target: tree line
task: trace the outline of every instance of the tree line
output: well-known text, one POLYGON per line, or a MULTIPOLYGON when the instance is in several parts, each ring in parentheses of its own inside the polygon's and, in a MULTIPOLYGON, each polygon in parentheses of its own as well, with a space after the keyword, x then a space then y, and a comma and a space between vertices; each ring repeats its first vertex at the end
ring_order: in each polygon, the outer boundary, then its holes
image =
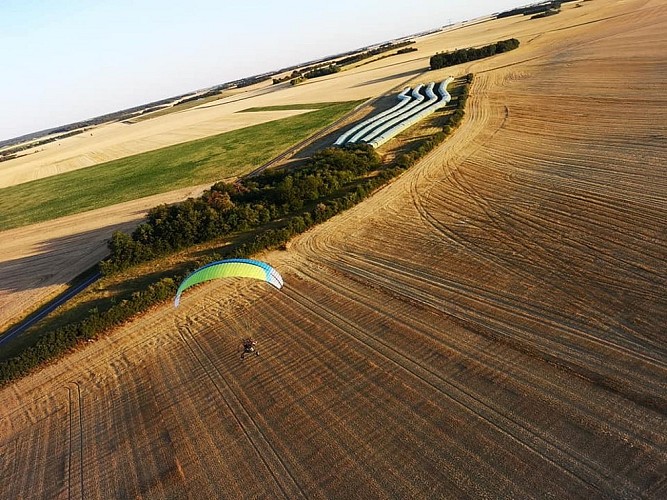
POLYGON ((542 13, 554 9, 559 9, 562 3, 568 3, 577 0, 555 0, 539 3, 517 8, 502 12, 496 15, 497 19, 518 15, 524 15, 524 16, 542 13))
POLYGON ((555 15, 561 13, 560 9, 550 9, 543 12, 538 13, 531 16, 530 19, 539 19, 555 15))
MULTIPOLYGON (((298 70, 294 70, 291 74, 281 78, 273 78, 273 84, 278 84, 289 80, 292 85, 295 85, 309 79, 323 76, 337 72, 341 70, 343 66, 349 65, 394 49, 408 46, 415 43, 412 39, 406 41, 391 43, 386 43, 375 49, 362 51, 348 56, 328 65, 324 64, 309 67, 298 70)), ((399 54, 418 50, 414 48, 405 48, 397 51, 395 54, 399 54)))
POLYGON ((512 38, 477 48, 470 48, 460 49, 453 51, 435 54, 430 59, 430 68, 434 70, 492 56, 496 54, 506 52, 518 48, 520 43, 518 39, 512 38))
POLYGON ((148 211, 147 221, 138 226, 131 235, 118 231, 114 232, 109 243, 110 257, 101 263, 101 272, 106 275, 122 270, 130 266, 200 243, 227 236, 240 231, 247 231, 294 214, 309 203, 331 196, 357 182, 359 177, 381 166, 380 158, 370 145, 360 144, 347 148, 327 148, 315 154, 304 167, 294 171, 283 170, 267 171, 254 177, 242 179, 234 183, 216 183, 202 197, 171 205, 161 205, 148 211))
POLYGON ((123 323, 157 303, 163 302, 173 297, 177 289, 176 281, 171 278, 165 278, 160 281, 148 287, 144 290, 136 292, 127 300, 112 304, 103 312, 96 308, 90 310, 84 320, 55 329, 40 338, 34 345, 22 350, 20 354, 0 363, 0 385, 23 376, 43 363, 56 358, 73 349, 81 343, 96 338, 99 334, 123 323))
MULTIPOLYGON (((371 57, 387 52, 396 48, 406 47, 416 42, 412 40, 407 40, 402 42, 390 43, 386 43, 375 49, 370 50, 357 54, 352 55, 337 61, 337 64, 341 66, 352 64, 371 57)), ((400 49, 397 53, 403 53, 400 49)))

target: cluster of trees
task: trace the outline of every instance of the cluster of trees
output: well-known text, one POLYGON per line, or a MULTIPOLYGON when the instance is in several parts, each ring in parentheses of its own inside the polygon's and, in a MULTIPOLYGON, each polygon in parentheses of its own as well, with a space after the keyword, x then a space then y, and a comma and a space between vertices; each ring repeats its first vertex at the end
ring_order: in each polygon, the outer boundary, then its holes
POLYGON ((469 48, 461 49, 449 52, 438 53, 430 58, 430 65, 431 69, 438 69, 467 62, 492 56, 496 54, 513 50, 519 47, 519 40, 514 38, 501 41, 478 48, 469 48))
POLYGON ((278 84, 286 81, 290 81, 301 77, 303 71, 295 70, 293 70, 291 74, 281 78, 276 78, 275 76, 272 80, 273 84, 278 84))
POLYGON ((217 183, 201 197, 176 204, 159 206, 149 211, 146 222, 142 224, 130 235, 118 231, 114 232, 109 243, 110 257, 101 263, 101 271, 106 275, 192 245, 228 236, 233 233, 250 230, 295 214, 309 204, 343 191, 365 174, 381 167, 381 160, 371 146, 360 144, 345 149, 335 148, 326 149, 314 155, 305 167, 294 171, 267 171, 255 177, 243 179, 235 183, 217 183))
POLYGON ((329 64, 331 65, 319 67, 305 73, 302 76, 307 79, 311 79, 336 73, 341 71, 340 65, 335 64, 329 64))
POLYGON ((554 0, 552 1, 548 1, 541 3, 513 9, 497 14, 495 18, 502 18, 517 15, 530 15, 543 13, 552 9, 559 9, 562 3, 567 3, 577 0, 554 0))
MULTIPOLYGON (((295 85, 309 79, 332 74, 341 70, 343 66, 349 65, 394 49, 404 47, 415 43, 415 41, 409 40, 401 42, 384 44, 377 48, 372 50, 367 50, 357 53, 351 55, 338 60, 334 63, 307 67, 300 70, 294 70, 291 74, 281 78, 273 78, 273 85, 287 81, 295 85)), ((399 54, 418 50, 415 48, 403 48, 395 53, 399 54)))
POLYGON ((561 13, 560 9, 550 9, 543 12, 538 13, 531 16, 530 19, 538 19, 547 17, 555 15, 561 13))
POLYGON ((293 85, 293 86, 303 82, 306 81, 306 78, 302 76, 299 76, 290 80, 290 84, 293 85))
MULTIPOLYGON (((111 256, 101 263, 102 272, 108 274, 211 239, 230 237, 232 233, 252 229, 251 236, 219 255, 193 263, 193 269, 219 258, 248 257, 266 249, 281 247, 293 237, 351 207, 363 200, 388 181, 408 168, 445 139, 461 122, 472 78, 469 73, 460 91, 455 92, 456 108, 443 130, 422 141, 416 149, 401 155, 391 164, 384 164, 371 145, 357 144, 328 148, 314 155, 305 167, 295 170, 267 171, 257 176, 232 183, 217 183, 201 197, 176 204, 158 206, 150 211, 146 221, 130 235, 115 231, 109 244, 111 256)), ((43 363, 72 349, 82 342, 96 338, 104 332, 125 322, 154 305, 173 298, 185 274, 165 278, 116 302, 110 302, 104 309, 92 308, 84 320, 51 331, 35 344, 14 357, 0 363, 0 385, 20 377, 43 363)))

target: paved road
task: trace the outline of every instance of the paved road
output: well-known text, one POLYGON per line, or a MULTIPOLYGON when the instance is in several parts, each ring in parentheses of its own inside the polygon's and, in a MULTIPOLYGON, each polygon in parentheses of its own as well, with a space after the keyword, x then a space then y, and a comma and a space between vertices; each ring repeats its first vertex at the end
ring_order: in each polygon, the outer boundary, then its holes
POLYGON ((0 338, 0 346, 7 342, 24 331, 35 323, 43 318, 70 299, 96 281, 101 277, 101 273, 98 272, 83 282, 70 288, 62 294, 44 306, 20 323, 11 328, 7 333, 0 338))

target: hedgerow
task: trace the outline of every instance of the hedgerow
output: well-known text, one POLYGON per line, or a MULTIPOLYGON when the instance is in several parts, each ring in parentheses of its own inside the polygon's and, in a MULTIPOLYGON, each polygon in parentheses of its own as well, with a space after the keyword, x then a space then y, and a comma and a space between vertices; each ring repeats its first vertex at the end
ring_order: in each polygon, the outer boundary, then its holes
POLYGON ((518 48, 520 43, 518 39, 512 38, 477 48, 467 48, 441 53, 437 53, 430 58, 430 68, 434 70, 488 57, 518 48))

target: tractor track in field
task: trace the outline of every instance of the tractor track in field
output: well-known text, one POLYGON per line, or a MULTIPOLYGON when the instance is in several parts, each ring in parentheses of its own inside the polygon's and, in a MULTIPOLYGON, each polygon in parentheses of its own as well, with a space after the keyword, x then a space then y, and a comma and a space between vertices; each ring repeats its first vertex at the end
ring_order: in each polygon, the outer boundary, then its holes
POLYGON ((68 499, 84 499, 83 448, 83 401, 80 384, 77 382, 73 381, 65 386, 68 392, 69 437, 68 444, 69 445, 67 474, 68 480, 68 499))
POLYGON ((414 268, 413 263, 405 262, 405 270, 398 265, 396 259, 382 261, 379 256, 362 255, 347 247, 342 254, 340 249, 328 247, 327 237, 317 240, 318 248, 309 246, 314 240, 307 237, 304 249, 312 256, 311 262, 319 261, 368 283, 388 289, 402 296, 415 300, 442 310, 441 300, 432 293, 424 293, 424 284, 429 283, 436 290, 447 290, 481 307, 463 309, 450 303, 447 312, 464 321, 471 321, 490 333, 494 339, 505 339, 518 349, 563 368, 625 396, 641 405, 648 405, 652 409, 667 407, 667 402, 660 400, 645 400, 640 389, 628 389, 627 383, 619 377, 627 377, 618 373, 610 379, 602 378, 582 366, 587 363, 582 357, 581 348, 578 344, 582 338, 595 345, 603 346, 611 352, 615 351, 664 371, 665 363, 661 358, 648 354, 652 349, 651 345, 627 338, 619 337, 623 344, 606 340, 603 335, 591 335, 579 324, 564 316, 556 316, 542 306, 533 306, 479 287, 469 288, 462 283, 446 282, 441 279, 435 282, 430 274, 414 268), (550 323, 561 335, 566 334, 564 338, 551 340, 545 338, 537 339, 523 331, 489 315, 472 314, 476 310, 486 310, 487 306, 497 309, 501 317, 510 309, 515 317, 523 317, 527 322, 539 320, 540 324, 550 323), (343 255, 343 258, 329 259, 327 255, 343 255), (370 270, 364 270, 364 263, 374 265, 370 270), (398 281, 394 281, 386 276, 396 276, 398 281), (357 262, 353 265, 346 263, 350 259, 357 262), (560 356, 554 356, 553 352, 561 352, 560 356), (551 348, 547 351, 544 346, 550 344, 551 348))
MULTIPOLYGON (((297 339, 285 339, 281 347, 292 354, 295 363, 287 363, 273 372, 273 376, 280 378, 296 372, 301 373, 292 386, 291 391, 298 394, 307 394, 314 389, 312 378, 318 377, 319 370, 312 366, 302 366, 302 359, 317 359, 329 373, 335 373, 338 379, 353 380, 363 377, 359 370, 358 363, 350 363, 350 357, 344 352, 332 351, 329 343, 318 335, 308 336, 308 342, 301 342, 297 339)), ((323 436, 330 442, 341 442, 341 437, 335 429, 345 427, 346 415, 343 411, 331 414, 326 411, 331 402, 317 398, 306 400, 302 396, 292 403, 290 412, 296 412, 296 408, 313 423, 312 430, 304 439, 307 441, 317 435, 321 440, 323 436)), ((262 318, 262 322, 283 324, 286 331, 295 331, 300 329, 295 318, 303 317, 303 304, 297 301, 285 301, 281 309, 272 308, 258 312, 258 319, 262 318)), ((360 450, 371 455, 373 451, 372 440, 362 432, 353 428, 344 445, 352 452, 360 450)), ((289 455, 291 460, 298 460, 289 450, 295 447, 294 443, 284 442, 280 437, 280 433, 275 433, 272 437, 276 445, 281 444, 285 454, 289 455)), ((382 491, 382 483, 370 473, 362 473, 364 484, 372 486, 376 491, 382 491)), ((271 348, 279 348, 278 344, 271 348)))
MULTIPOLYGON (((648 346, 639 344, 629 339, 623 339, 636 349, 617 344, 589 334, 579 327, 573 324, 568 327, 565 323, 561 323, 565 318, 561 316, 556 317, 544 308, 536 309, 530 309, 528 305, 515 301, 510 297, 493 296, 489 295, 490 291, 479 288, 466 290, 460 283, 453 287, 438 282, 437 286, 449 287, 452 292, 467 295, 472 301, 482 302, 482 297, 487 296, 486 303, 495 307, 500 305, 497 301, 502 299, 506 306, 510 306, 514 312, 522 315, 527 318, 539 318, 541 322, 545 322, 569 331, 571 336, 578 339, 582 336, 592 342, 600 344, 629 356, 637 358, 665 369, 667 364, 659 358, 646 354, 648 346), (548 313, 551 317, 544 316, 548 313)), ((451 241, 457 242, 470 252, 484 260, 488 255, 476 252, 473 246, 460 242, 449 228, 434 217, 423 207, 422 195, 416 187, 417 183, 413 180, 410 184, 413 204, 422 216, 422 219, 429 223, 432 227, 446 236, 451 241)), ((328 260, 327 255, 337 255, 341 253, 339 249, 333 248, 328 248, 327 238, 321 238, 317 243, 323 247, 321 252, 308 246, 313 240, 309 237, 305 246, 313 257, 326 260, 331 267, 340 267, 346 258, 353 257, 361 262, 370 260, 370 255, 357 254, 353 249, 346 248, 344 254, 345 258, 338 260, 328 260)), ((387 261, 382 264, 376 259, 375 264, 381 265, 383 272, 391 272, 399 274, 409 279, 414 279, 410 274, 416 270, 402 271, 396 267, 396 261, 387 261)), ((508 272, 517 272, 524 276, 529 276, 528 272, 507 267, 508 272)), ((421 278, 436 285, 426 273, 417 272, 421 278)), ((492 264, 504 266, 503 261, 498 258, 491 260, 492 264)), ((363 271, 358 268, 347 268, 343 270, 359 273, 363 271)), ((382 280, 379 275, 369 271, 368 275, 373 276, 375 280, 382 280)), ((421 175, 420 171, 414 175, 421 175)), ((559 287, 564 292, 568 291, 559 287)))
MULTIPOLYGON (((580 394, 572 391, 569 387, 560 387, 545 377, 538 377, 520 364, 510 362, 505 356, 467 344, 463 348, 450 339, 448 343, 433 331, 433 326, 421 320, 418 316, 410 315, 400 315, 388 308, 378 306, 362 300, 361 305, 369 310, 381 311, 382 316, 403 327, 408 330, 417 328, 420 333, 427 335, 429 339, 443 346, 446 350, 461 356, 469 355, 470 348, 474 350, 474 361, 484 365, 484 370, 491 372, 498 370, 498 366, 503 366, 505 370, 507 365, 511 364, 514 379, 529 387, 537 399, 552 397, 554 402, 562 403, 565 398, 571 408, 575 408, 585 416, 580 418, 593 418, 593 414, 590 410, 588 401, 582 399, 580 394), (540 384, 549 386, 549 390, 545 391, 540 384), (561 391, 557 398, 551 395, 561 391), (408 324, 405 317, 411 317, 408 324)), ((327 281, 327 287, 344 297, 352 297, 360 295, 358 291, 345 284, 340 273, 336 273, 331 269, 338 279, 327 281)), ((430 307, 425 304, 414 304, 407 295, 401 295, 384 288, 380 293, 386 293, 387 297, 391 297, 404 303, 407 309, 417 306, 422 308, 430 307)), ((635 433, 631 436, 648 447, 664 438, 654 433, 644 436, 635 433)), ((432 308, 435 313, 458 322, 461 321, 468 327, 472 326, 470 322, 454 316, 447 312, 432 308)), ((369 286, 368 282, 359 280, 350 275, 344 275, 354 283, 364 286, 369 286)), ((615 431, 621 434, 627 431, 618 426, 615 431)), ((630 417, 623 422, 627 425, 633 423, 630 417)), ((546 361, 538 356, 534 358, 541 363, 546 361)), ((304 273, 314 282, 315 277, 304 273)), ((477 334, 477 329, 473 327, 469 329, 477 334)), ((610 425, 612 413, 606 425, 610 425)))
POLYGON ((323 319, 352 339, 371 349, 423 383, 433 388, 440 394, 484 422, 490 427, 534 453, 541 459, 560 469, 565 473, 600 492, 599 485, 606 486, 607 492, 610 486, 604 472, 598 469, 595 463, 582 461, 582 457, 577 457, 562 443, 552 443, 544 440, 537 431, 509 416, 498 412, 486 401, 450 381, 444 379, 437 373, 422 365, 407 354, 398 350, 376 338, 372 338, 356 325, 334 311, 323 306, 295 289, 288 289, 285 293, 314 311, 323 319), (550 457, 559 457, 558 461, 550 457))
MULTIPOLYGON (((381 258, 349 253, 347 254, 357 261, 357 265, 330 262, 345 273, 356 275, 378 286, 386 287, 401 294, 401 289, 408 290, 424 300, 429 300, 435 305, 434 295, 430 296, 416 285, 428 285, 434 287, 434 290, 446 290, 459 296, 480 304, 482 311, 487 305, 502 310, 511 310, 514 315, 528 320, 538 318, 541 323, 550 325, 572 338, 573 342, 582 338, 594 345, 603 346, 611 352, 616 352, 663 370, 667 370, 667 364, 662 359, 648 354, 650 347, 632 342, 629 347, 587 333, 574 323, 567 325, 567 318, 558 316, 546 309, 536 307, 482 288, 471 288, 463 284, 451 282, 447 283, 441 279, 434 280, 428 272, 412 268, 408 271, 396 266, 396 261, 382 261, 381 258), (364 270, 358 266, 359 262, 370 264, 376 269, 364 270), (390 279, 391 274, 397 279, 390 279)), ((537 345, 535 341, 530 340, 515 329, 512 336, 521 338, 522 342, 537 345)), ((477 318, 484 324, 484 319, 491 320, 490 316, 477 318)), ((491 322, 498 327, 502 325, 497 322, 491 322)))
POLYGON ((181 325, 179 329, 179 334, 189 351, 205 373, 212 384, 233 415, 244 435, 268 470, 285 498, 289 499, 301 497, 306 498, 305 493, 265 434, 240 400, 213 361, 195 338, 189 326, 181 325), (216 381, 217 377, 225 387, 221 388, 216 381), (283 478, 289 478, 288 485, 283 478), (218 376, 214 378, 213 372, 218 376), (187 331, 187 335, 182 332, 187 331))
MULTIPOLYGON (((421 196, 417 191, 413 191, 413 203, 423 220, 428 223, 431 227, 451 241, 463 247, 467 252, 472 254, 481 260, 503 268, 508 272, 519 275, 526 278, 531 274, 526 270, 518 269, 507 264, 498 256, 491 258, 488 255, 477 252, 474 246, 464 241, 452 230, 447 225, 442 223, 425 208, 421 196)), ((643 359, 655 363, 659 363, 664 369, 666 364, 660 360, 646 355, 641 355, 643 359)), ((552 285, 550 285, 565 293, 570 291, 561 285, 552 285)), ((556 326, 562 318, 555 319, 551 322, 556 326)), ((570 269, 569 277, 573 273, 578 273, 577 269, 570 269)), ((596 341, 605 344, 610 344, 598 338, 596 341)), ((471 296, 482 291, 480 289, 471 294, 471 296)), ((395 267, 391 267, 392 271, 399 272, 395 267)), ((531 261, 531 265, 537 266, 537 263, 531 261)), ((626 350, 625 352, 637 356, 630 351, 626 350)), ((579 277, 584 277, 584 272, 582 271, 579 277)), ((584 333, 578 330, 577 335, 584 334, 584 333)), ((539 267, 544 267, 546 263, 542 263, 539 267)), ((568 262, 559 259, 561 263, 568 262)), ((525 250, 531 250, 527 246, 525 250)), ((645 278, 639 274, 638 277, 645 278)), ((461 292, 464 290, 459 290, 456 292, 461 292)), ((578 302, 583 306, 583 302, 578 302)), ((544 309, 543 313, 548 312, 544 309)), ((639 346, 644 348, 647 346, 639 346)))

